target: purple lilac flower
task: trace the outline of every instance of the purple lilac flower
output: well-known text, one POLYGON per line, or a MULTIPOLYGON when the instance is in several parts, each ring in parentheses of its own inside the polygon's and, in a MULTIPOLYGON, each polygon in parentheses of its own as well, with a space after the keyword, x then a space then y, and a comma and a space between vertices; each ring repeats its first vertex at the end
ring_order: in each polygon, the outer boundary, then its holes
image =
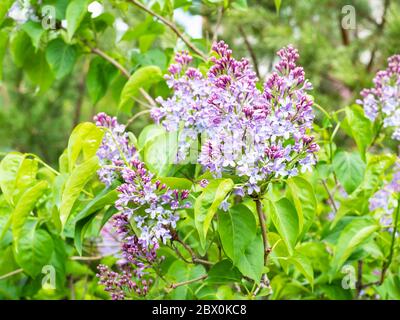
POLYGON ((379 219, 380 223, 383 227, 389 228, 392 226, 394 209, 397 207, 397 198, 400 191, 400 160, 394 165, 393 175, 391 181, 384 185, 382 189, 378 190, 369 200, 369 207, 370 211, 376 211, 376 214, 379 219))
MULTIPOLYGON (((118 262, 121 272, 110 271, 106 266, 99 266, 99 272, 100 284, 106 285, 106 290, 110 292, 113 299, 124 299, 126 292, 132 291, 140 295, 146 294, 149 289, 149 269, 163 257, 157 257, 157 251, 161 242, 165 244, 167 240, 171 238, 171 229, 175 228, 179 217, 177 210, 189 207, 189 203, 185 201, 189 194, 189 190, 172 190, 158 180, 153 180, 154 176, 145 167, 144 163, 139 160, 135 149, 130 142, 124 126, 118 123, 116 119, 102 113, 94 117, 96 125, 105 129, 105 135, 97 153, 100 160, 101 168, 98 172, 99 178, 107 185, 111 185, 117 178, 124 182, 117 188, 118 198, 114 206, 119 212, 111 218, 102 231, 102 241, 104 245, 100 251, 106 254, 111 252, 121 258, 118 262), (133 277, 140 281, 140 285, 132 280, 133 277), (119 250, 115 251, 115 244, 119 244, 119 250)), ((183 56, 178 61, 185 61, 188 57, 183 56)))
POLYGON ((231 51, 223 41, 213 45, 212 65, 204 77, 199 70, 187 67, 191 59, 186 59, 184 64, 180 62, 180 54, 176 59, 177 64, 172 65, 170 72, 166 77, 168 86, 173 89, 173 95, 166 100, 159 98, 160 107, 153 110, 153 118, 169 131, 189 132, 184 134, 180 133, 184 138, 180 143, 177 159, 185 159, 190 145, 202 134, 205 140, 202 144, 198 162, 213 173, 215 177, 220 177, 225 173, 232 173, 242 177, 247 193, 259 192, 260 185, 271 178, 293 176, 310 169, 316 163, 313 155, 319 148, 311 135, 314 116, 312 110, 313 100, 306 92, 313 88, 305 77, 303 69, 295 64, 299 57, 297 50, 290 46, 282 49, 278 52, 280 60, 275 67, 276 71, 267 78, 262 91, 255 87, 258 79, 247 59, 235 60, 231 51))
POLYGON ((388 59, 388 66, 386 70, 380 71, 377 73, 373 81, 374 83, 374 87, 369 89, 363 89, 361 92, 362 100, 357 100, 357 103, 363 105, 365 114, 371 121, 375 121, 377 119, 382 122, 384 128, 392 128, 393 130, 392 138, 400 141, 400 55, 394 55, 388 59))
POLYGON ((104 137, 101 145, 97 152, 101 167, 98 171, 99 179, 108 186, 118 177, 116 167, 124 166, 137 156, 135 147, 130 144, 128 135, 125 131, 125 126, 118 123, 116 117, 111 117, 104 113, 99 113, 93 118, 97 126, 105 129, 104 137))

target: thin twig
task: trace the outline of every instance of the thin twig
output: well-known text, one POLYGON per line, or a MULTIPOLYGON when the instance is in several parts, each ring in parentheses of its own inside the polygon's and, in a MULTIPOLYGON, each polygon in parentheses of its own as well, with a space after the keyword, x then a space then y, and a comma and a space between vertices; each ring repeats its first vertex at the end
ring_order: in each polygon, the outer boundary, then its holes
POLYGON ((20 269, 18 269, 8 273, 2 276, 0 276, 0 280, 3 280, 7 278, 20 273, 24 271, 23 270, 22 268, 20 269))
MULTIPOLYGON (((91 52, 98 55, 116 67, 125 77, 129 79, 130 75, 129 71, 124 67, 117 61, 98 48, 91 48, 91 52)), ((143 96, 149 103, 150 104, 150 108, 156 105, 156 103, 152 97, 142 88, 139 88, 139 91, 143 96)))
POLYGON ((213 263, 209 261, 199 258, 191 247, 184 242, 176 235, 175 236, 172 240, 176 241, 181 244, 190 255, 192 259, 192 262, 195 263, 206 265, 213 265, 213 263))
POLYGON ((126 126, 127 128, 131 123, 135 122, 133 121, 135 120, 142 115, 147 114, 151 112, 150 110, 145 110, 141 111, 137 113, 127 121, 126 126))
POLYGON ((127 78, 131 77, 130 76, 130 74, 128 70, 126 69, 117 61, 98 48, 91 48, 91 52, 98 55, 104 59, 109 62, 113 65, 127 78))
POLYGON ((336 214, 338 210, 338 208, 336 206, 334 199, 324 179, 321 179, 323 185, 328 195, 333 208, 335 212, 336 214))
POLYGON ((207 61, 207 56, 190 41, 178 28, 174 23, 166 19, 162 16, 153 11, 138 1, 134 0, 129 0, 129 3, 130 2, 141 9, 159 20, 173 31, 193 52, 200 56, 203 60, 207 61))
POLYGON ((266 218, 262 208, 262 204, 260 199, 256 197, 255 201, 258 215, 262 232, 263 243, 264 249, 264 265, 267 265, 268 256, 271 251, 268 244, 267 234, 266 223, 266 218))
POLYGON ((224 9, 223 7, 219 7, 218 10, 218 14, 216 23, 215 28, 215 32, 214 32, 212 41, 213 43, 217 42, 218 38, 218 34, 222 20, 223 15, 224 13, 224 9))
POLYGON ((204 275, 197 278, 181 282, 177 283, 174 284, 174 283, 169 286, 171 287, 169 288, 174 289, 178 287, 186 285, 203 280, 207 278, 208 276, 209 275, 204 275))
POLYGON ((260 73, 259 71, 258 60, 256 55, 248 39, 244 30, 240 24, 238 28, 238 29, 245 43, 247 49, 251 57, 253 64, 254 68, 258 78, 261 79, 260 73))

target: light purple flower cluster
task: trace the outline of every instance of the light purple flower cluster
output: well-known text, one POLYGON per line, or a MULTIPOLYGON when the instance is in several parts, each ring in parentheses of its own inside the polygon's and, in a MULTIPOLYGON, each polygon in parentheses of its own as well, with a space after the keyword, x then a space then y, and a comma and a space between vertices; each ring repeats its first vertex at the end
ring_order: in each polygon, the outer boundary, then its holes
POLYGON ((256 85, 258 79, 247 59, 235 60, 232 56, 232 52, 223 41, 213 45, 212 65, 204 77, 199 70, 187 66, 191 60, 187 53, 178 54, 173 65, 169 68, 170 74, 166 76, 167 83, 173 90, 173 96, 165 100, 159 98, 160 107, 153 110, 152 114, 154 119, 159 122, 169 131, 180 131, 180 144, 177 159, 184 159, 192 143, 202 134, 203 141, 198 161, 206 169, 210 170, 216 177, 220 177, 225 173, 235 174, 243 178, 244 187, 248 193, 259 192, 261 184, 274 177, 292 176, 311 168, 315 163, 314 154, 319 148, 310 134, 314 117, 312 109, 313 99, 306 92, 313 88, 305 77, 303 68, 296 65, 299 56, 297 50, 290 46, 282 49, 278 52, 280 60, 275 67, 276 71, 269 76, 264 85, 263 90, 259 90, 256 85))
POLYGON ((153 283, 153 279, 141 279, 140 281, 136 282, 132 280, 133 276, 129 269, 130 268, 124 268, 120 273, 113 271, 107 266, 100 264, 97 268, 99 273, 95 275, 99 278, 99 284, 104 285, 105 287, 105 291, 109 292, 113 300, 121 300, 125 299, 126 295, 133 291, 138 295, 145 296, 148 292, 150 287, 153 283))
POLYGON ((118 167, 125 166, 131 161, 136 158, 136 148, 130 143, 128 134, 125 131, 125 126, 118 123, 116 117, 111 117, 104 113, 99 113, 93 118, 97 126, 105 129, 105 132, 102 143, 97 152, 101 167, 98 171, 99 179, 108 186, 118 177, 118 167))
POLYGON ((392 128, 393 130, 392 138, 396 140, 400 140, 400 55, 394 55, 388 59, 388 66, 386 70, 380 71, 377 73, 373 81, 375 86, 369 89, 365 89, 361 91, 362 100, 357 100, 357 103, 363 105, 365 114, 371 121, 375 121, 377 118, 381 122, 384 128, 392 128))
POLYGON ((369 207, 370 211, 376 211, 380 219, 380 222, 383 227, 391 227, 393 220, 393 213, 398 204, 397 199, 400 192, 400 159, 396 164, 394 168, 393 176, 390 182, 386 184, 383 188, 378 191, 370 198, 369 203, 369 207))
MULTIPOLYGON (((105 129, 105 135, 97 153, 100 160, 101 168, 98 172, 99 177, 108 187, 117 179, 123 182, 117 189, 119 195, 114 207, 120 211, 110 219, 103 229, 102 233, 105 237, 103 243, 114 246, 117 242, 120 246, 120 259, 119 263, 122 269, 121 275, 103 266, 99 267, 100 283, 105 285, 107 290, 111 292, 113 299, 123 298, 126 290, 134 290, 138 294, 146 294, 149 288, 147 281, 144 277, 148 277, 148 270, 162 258, 157 256, 157 250, 160 244, 171 238, 171 230, 175 228, 179 217, 177 210, 190 207, 190 202, 185 202, 189 194, 188 190, 172 190, 158 180, 153 180, 154 176, 145 167, 144 163, 139 160, 135 149, 130 142, 124 126, 118 123, 116 119, 101 112, 94 117, 97 126, 105 129), (140 280, 141 285, 132 281, 132 276, 140 280)), ((102 251, 108 251, 113 248, 104 247, 102 251)))

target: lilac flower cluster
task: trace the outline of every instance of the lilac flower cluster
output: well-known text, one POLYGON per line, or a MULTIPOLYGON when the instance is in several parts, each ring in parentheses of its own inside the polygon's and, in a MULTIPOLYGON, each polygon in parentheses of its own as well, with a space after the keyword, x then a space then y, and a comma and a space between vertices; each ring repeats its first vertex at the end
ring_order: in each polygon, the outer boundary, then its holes
POLYGON ((100 264, 98 268, 99 273, 95 275, 99 278, 99 284, 104 285, 105 287, 105 291, 109 292, 113 300, 121 300, 125 299, 127 293, 133 291, 139 295, 144 296, 148 293, 150 285, 152 285, 153 281, 151 278, 147 280, 143 279, 137 282, 133 281, 132 278, 133 278, 132 274, 128 268, 124 268, 120 273, 113 271, 107 266, 100 264))
MULTIPOLYGON (((171 229, 175 228, 179 217, 177 210, 189 207, 191 203, 185 202, 189 194, 188 190, 172 190, 158 180, 153 180, 154 176, 145 167, 144 163, 139 160, 135 149, 130 142, 124 126, 119 124, 116 119, 100 112, 94 118, 96 125, 104 129, 105 133, 102 143, 97 152, 102 168, 98 171, 99 178, 107 185, 111 185, 115 179, 122 180, 122 184, 117 189, 119 195, 114 207, 120 211, 110 219, 103 229, 102 234, 106 237, 102 240, 106 245, 115 247, 115 243, 120 245, 120 257, 119 264, 122 269, 122 273, 116 273, 103 266, 99 266, 99 273, 100 283, 105 285, 107 290, 111 292, 113 299, 122 299, 127 290, 133 291, 139 294, 146 294, 149 288, 149 282, 143 277, 148 276, 148 270, 162 258, 156 256, 160 243, 164 243, 171 238, 171 229), (132 276, 140 280, 141 285, 132 281, 132 276)), ((104 247, 102 251, 115 253, 111 247, 104 247)))
POLYGON ((258 79, 247 59, 235 60, 232 56, 232 52, 222 40, 212 46, 214 54, 211 58, 212 65, 204 77, 198 69, 188 67, 191 60, 187 53, 178 54, 173 65, 169 68, 170 74, 166 76, 167 83, 173 90, 173 96, 165 100, 159 98, 160 107, 153 110, 152 114, 155 121, 160 122, 169 131, 180 131, 180 144, 177 159, 184 159, 190 146, 200 133, 205 136, 198 162, 213 173, 215 177, 220 177, 225 173, 235 174, 243 178, 243 185, 248 194, 260 191, 260 185, 272 178, 292 176, 311 168, 315 163, 314 153, 320 149, 310 134, 314 117, 312 109, 313 100, 306 92, 313 88, 305 77, 303 68, 296 65, 299 56, 297 50, 290 46, 282 49, 278 52, 280 60, 275 67, 276 71, 269 76, 264 85, 263 90, 259 90, 256 85, 258 79))
POLYGON ((375 211, 379 218, 380 222, 383 227, 391 227, 393 220, 393 213, 398 204, 397 198, 400 191, 400 159, 396 164, 394 168, 393 176, 390 182, 386 184, 383 188, 378 191, 370 198, 369 203, 369 207, 370 211, 375 211))
POLYGON ((369 89, 365 89, 361 91, 362 100, 357 100, 357 103, 363 105, 365 114, 371 121, 375 121, 377 118, 381 122, 384 128, 392 128, 393 130, 392 138, 396 140, 400 140, 400 55, 394 55, 388 59, 388 66, 386 70, 380 71, 377 73, 373 81, 375 86, 369 89))
POLYGON ((126 165, 131 161, 136 158, 136 150, 130 143, 128 134, 125 131, 125 126, 118 123, 116 117, 111 117, 104 113, 99 113, 93 118, 97 126, 105 129, 105 132, 103 140, 97 152, 101 167, 98 172, 99 179, 108 186, 118 177, 118 172, 117 168, 126 165))

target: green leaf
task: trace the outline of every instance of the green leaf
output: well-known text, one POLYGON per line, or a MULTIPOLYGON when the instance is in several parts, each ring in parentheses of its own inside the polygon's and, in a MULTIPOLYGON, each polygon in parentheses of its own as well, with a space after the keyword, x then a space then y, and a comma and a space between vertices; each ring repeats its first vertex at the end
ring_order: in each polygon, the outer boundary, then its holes
POLYGON ((45 55, 40 49, 38 52, 32 54, 24 63, 24 67, 26 71, 30 81, 34 84, 39 86, 42 92, 46 91, 53 83, 54 76, 50 67, 47 62, 45 55), (35 63, 31 63, 31 61, 35 61, 35 63))
POLYGON ((147 141, 142 151, 143 155, 143 159, 150 171, 151 171, 160 177, 163 176, 167 176, 170 170, 176 164, 177 144, 178 146, 177 133, 175 132, 164 132, 164 133, 147 141))
POLYGON ((229 259, 225 259, 212 266, 208 274, 207 282, 211 284, 219 284, 239 282, 241 278, 241 274, 239 271, 232 263, 229 259))
POLYGON ((98 127, 94 124, 89 122, 85 122, 78 125, 73 131, 70 136, 67 149, 68 157, 69 171, 71 171, 78 161, 79 156, 82 154, 83 161, 92 158, 96 153, 101 143, 104 134, 103 130, 98 127))
POLYGON ((46 52, 46 58, 57 79, 61 79, 62 78, 71 72, 74 66, 77 59, 77 51, 76 46, 67 45, 62 39, 58 38, 49 43, 46 52))
POLYGON ((3 74, 3 62, 7 47, 8 41, 8 33, 2 30, 0 30, 0 81, 2 80, 3 74))
POLYGON ((93 104, 96 104, 100 99, 104 97, 108 89, 110 84, 114 78, 117 73, 117 69, 111 64, 106 61, 100 57, 96 57, 91 60, 86 80, 86 83, 88 90, 89 95, 93 104))
POLYGON ((30 38, 32 42, 32 44, 36 50, 39 48, 40 41, 45 31, 42 27, 41 23, 32 21, 33 20, 29 20, 29 21, 23 24, 22 26, 22 30, 23 30, 27 33, 30 38))
POLYGON ((355 250, 360 247, 362 243, 370 237, 375 231, 379 229, 379 226, 372 221, 367 219, 361 218, 354 218, 341 232, 338 241, 335 248, 332 263, 332 272, 337 272, 339 269, 355 250))
POLYGON ((0 26, 1 26, 9 10, 14 2, 14 0, 2 0, 0 3, 0 26))
MULTIPOLYGON (((201 265, 189 265, 180 260, 177 260, 171 264, 168 270, 168 277, 172 283, 178 283, 196 279, 206 274, 204 267, 201 265)), ((177 299, 181 300, 186 299, 190 299, 194 297, 194 292, 192 288, 197 287, 202 284, 202 280, 188 285, 180 286, 173 290, 171 294, 172 299, 177 299)))
POLYGON ((268 207, 272 208, 269 213, 271 219, 282 239, 286 245, 288 250, 290 254, 293 254, 293 250, 297 240, 299 232, 299 228, 298 215, 294 206, 287 198, 283 198, 268 207))
POLYGON ((354 152, 350 153, 345 151, 341 151, 336 153, 333 160, 333 167, 339 181, 347 193, 350 194, 360 185, 363 179, 365 171, 366 165, 362 160, 359 154, 354 152))
POLYGON ((300 177, 292 177, 286 181, 290 191, 290 196, 295 206, 298 215, 299 227, 299 231, 300 235, 299 240, 301 239, 311 226, 313 222, 316 215, 317 205, 317 200, 312 185, 306 180, 300 177))
POLYGON ((347 122, 352 136, 356 142, 358 148, 362 158, 365 160, 365 154, 366 150, 372 142, 373 138, 373 126, 371 122, 364 114, 362 107, 357 105, 353 105, 350 107, 346 107, 345 111, 346 115, 347 122))
POLYGON ((16 185, 16 178, 20 167, 25 156, 19 153, 13 152, 8 154, 4 157, 0 163, 0 187, 3 194, 6 200, 12 205, 15 203, 13 199, 16 185))
POLYGON ((246 10, 248 7, 247 0, 236 0, 232 2, 232 7, 239 10, 246 10))
POLYGON ((289 258, 289 262, 293 264, 297 270, 298 269, 301 272, 310 284, 312 288, 314 284, 314 273, 311 261, 304 255, 298 252, 297 251, 294 255, 289 258))
POLYGON ((237 267, 242 274, 252 279, 258 283, 260 280, 263 272, 264 262, 264 250, 263 241, 261 235, 257 235, 254 239, 247 247, 244 252, 244 255, 240 258, 238 264, 237 262, 237 267))
POLYGON ((24 192, 16 205, 15 209, 13 210, 12 217, 12 230, 14 239, 19 239, 21 232, 26 221, 30 213, 34 208, 36 204, 39 199, 44 193, 48 187, 47 181, 41 181, 35 185, 24 192))
POLYGON ((118 198, 118 194, 116 190, 110 190, 110 188, 105 188, 93 199, 89 202, 81 212, 79 212, 75 218, 75 235, 74 240, 76 249, 81 256, 82 252, 82 244, 86 229, 89 224, 95 217, 98 212, 105 207, 114 203, 118 198))
POLYGON ((77 198, 82 191, 84 187, 93 176, 96 172, 99 166, 97 157, 95 156, 90 158, 81 164, 74 169, 66 182, 62 197, 60 211, 60 217, 62 226, 64 226, 71 212, 71 210, 77 198))
POLYGON ((23 270, 32 277, 36 277, 41 271, 44 265, 48 263, 52 255, 54 247, 53 240, 46 230, 38 229, 34 226, 26 225, 23 229, 18 240, 14 246, 16 261, 23 270))
POLYGON ((210 226, 211 222, 221 203, 232 189, 234 185, 233 181, 230 179, 217 179, 211 181, 196 200, 194 207, 195 224, 198 232, 201 246, 204 250, 206 246, 206 239, 208 230, 210 226))
POLYGON ((137 96, 142 87, 145 91, 152 85, 162 80, 162 73, 159 67, 155 66, 147 66, 137 69, 134 74, 130 76, 129 80, 126 83, 121 93, 120 99, 119 108, 129 112, 130 105, 131 107, 132 98, 137 96))
POLYGON ((160 135, 165 134, 166 130, 161 125, 151 124, 143 128, 138 138, 138 142, 137 142, 139 150, 143 149, 147 142, 155 138, 160 135))
POLYGON ((22 30, 11 36, 10 45, 10 51, 14 62, 17 67, 22 68, 29 57, 30 58, 34 53, 34 49, 30 39, 25 32, 22 30))
POLYGON ((71 40, 84 18, 87 13, 88 0, 72 0, 68 5, 66 12, 67 28, 67 32, 69 40, 71 40))
POLYGON ((234 265, 238 265, 247 247, 253 240, 256 235, 256 221, 252 212, 244 205, 240 204, 230 208, 228 212, 219 214, 218 229, 223 249, 227 256, 232 260, 234 265))

